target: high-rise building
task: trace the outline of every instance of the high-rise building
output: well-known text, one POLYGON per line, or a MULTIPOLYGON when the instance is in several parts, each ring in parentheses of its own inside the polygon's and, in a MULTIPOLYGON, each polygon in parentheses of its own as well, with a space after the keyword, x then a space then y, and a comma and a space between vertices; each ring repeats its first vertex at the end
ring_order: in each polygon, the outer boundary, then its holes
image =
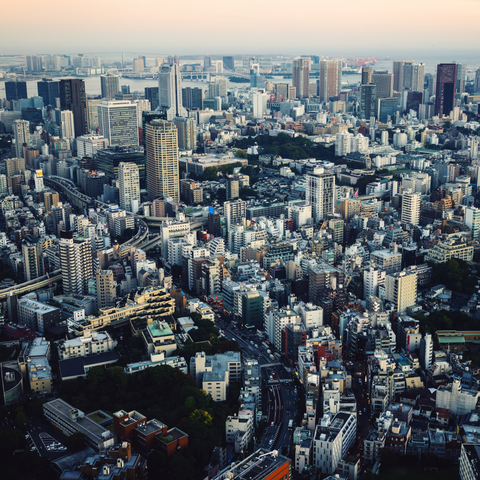
POLYGON ((480 68, 478 68, 475 72, 474 89, 474 93, 480 93, 480 68))
POLYGON ((61 136, 63 139, 67 139, 71 140, 75 139, 74 121, 73 112, 64 109, 61 113, 61 136))
POLYGON ((24 120, 13 120, 13 131, 14 135, 15 143, 16 154, 17 158, 24 158, 24 145, 29 146, 30 142, 30 125, 28 121, 24 120))
POLYGON ((178 146, 179 150, 196 150, 196 123, 193 118, 177 117, 172 120, 177 129, 178 141, 178 146))
POLYGON ((393 87, 394 91, 401 92, 403 89, 403 78, 404 66, 405 62, 403 61, 394 61, 393 64, 393 87))
POLYGON ((456 74, 457 65, 453 63, 449 64, 439 64, 437 67, 437 81, 436 88, 435 111, 435 115, 442 116, 448 116, 453 109, 455 104, 455 92, 457 73, 456 74))
POLYGON ((214 236, 215 237, 220 237, 221 235, 221 219, 220 214, 213 212, 209 212, 208 217, 208 233, 214 236))
POLYGON ((407 308, 416 304, 417 300, 417 275, 416 271, 403 271, 389 274, 386 276, 385 285, 385 300, 392 302, 395 306, 395 311, 400 312, 405 312, 407 308))
POLYGON ((110 307, 115 305, 116 295, 116 285, 114 277, 114 274, 112 270, 105 270, 97 269, 96 274, 97 305, 98 308, 110 307))
POLYGON ((404 193, 402 196, 402 202, 401 221, 407 223, 415 225, 419 224, 420 207, 421 199, 421 193, 404 193))
POLYGON ((373 71, 371 67, 362 67, 361 78, 361 83, 362 85, 367 84, 371 84, 372 82, 372 77, 373 71))
POLYGON ((55 192, 45 192, 43 193, 44 197, 45 211, 49 214, 52 210, 53 205, 54 207, 58 206, 59 200, 59 194, 55 192))
POLYGON ((456 81, 456 92, 461 93, 465 92, 465 86, 467 71, 467 65, 463 64, 457 64, 456 81))
POLYGON ((136 73, 141 73, 143 72, 145 68, 145 64, 144 57, 141 56, 137 57, 139 58, 133 59, 133 71, 136 73))
POLYGON ((239 199, 234 201, 228 201, 224 202, 224 214, 227 232, 229 232, 233 225, 244 225, 246 218, 246 203, 242 200, 239 199))
POLYGON ((147 158, 146 167, 147 189, 149 199, 153 200, 159 196, 170 197, 177 201, 180 201, 179 187, 178 137, 177 130, 174 123, 163 120, 153 120, 145 125, 146 147, 147 158))
POLYGON ((83 80, 77 79, 62 79, 60 82, 59 94, 60 92, 60 108, 63 110, 68 110, 72 111, 74 118, 74 131, 77 136, 84 135, 87 131, 87 114, 86 99, 85 84, 83 80))
POLYGON ((134 163, 126 163, 120 162, 118 169, 119 188, 120 204, 120 208, 130 212, 136 213, 140 204, 140 192, 139 173, 138 166, 134 163))
POLYGON ((109 144, 108 140, 100 135, 88 134, 76 138, 77 151, 77 155, 80 157, 88 156, 92 158, 95 156, 98 150, 102 150, 107 148, 109 144))
POLYGON ((204 59, 204 69, 205 71, 209 69, 212 65, 212 60, 211 56, 205 56, 204 59))
POLYGON ((333 215, 335 204, 335 175, 324 172, 323 168, 319 167, 315 169, 313 173, 307 175, 306 196, 306 204, 312 206, 312 215, 316 223, 326 219, 328 215, 333 215))
POLYGON ((7 158, 5 161, 6 171, 7 177, 12 177, 10 176, 16 175, 24 171, 25 169, 25 160, 23 154, 21 157, 13 158, 7 158))
POLYGON ((277 102, 281 102, 290 98, 289 95, 289 84, 285 83, 279 83, 278 85, 277 83, 275 87, 276 91, 276 100, 277 102))
POLYGON ((107 138, 110 146, 133 146, 139 144, 137 118, 137 106, 128 101, 106 101, 98 104, 98 115, 100 134, 107 138))
POLYGON ((151 105, 149 101, 144 99, 138 99, 134 101, 134 103, 137 108, 137 123, 138 127, 142 127, 142 120, 143 116, 142 115, 144 111, 148 112, 151 111, 151 105))
POLYGON ((361 99, 360 108, 361 114, 364 118, 368 119, 375 115, 376 105, 376 85, 372 84, 361 84, 361 99))
POLYGON ((223 59, 223 63, 224 67, 228 70, 233 71, 235 70, 235 66, 234 57, 232 56, 224 56, 223 59))
POLYGON ((390 98, 382 98, 378 99, 378 118, 377 116, 379 122, 386 123, 389 117, 393 120, 397 111, 397 107, 398 101, 396 97, 392 97, 390 98))
POLYGON ((433 362, 433 343, 432 334, 428 333, 421 339, 420 350, 420 363, 423 370, 426 371, 429 369, 433 362))
POLYGON ((24 99, 28 99, 27 92, 27 83, 24 81, 6 81, 5 84, 5 88, 6 100, 9 101, 24 99))
POLYGON ((317 93, 321 101, 328 101, 330 97, 338 95, 341 89, 342 62, 338 60, 323 60, 319 62, 320 64, 320 69, 319 78, 317 86, 317 93))
POLYGON ((159 71, 158 79, 159 83, 159 106, 166 111, 167 119, 169 121, 176 117, 188 117, 188 113, 182 104, 181 72, 178 65, 176 63, 172 65, 164 64, 159 71))
POLYGON ((37 55, 26 55, 26 70, 32 72, 41 72, 43 68, 42 61, 42 57, 37 55))
POLYGON ((22 240, 22 252, 24 271, 24 275, 25 281, 33 280, 43 275, 44 275, 43 266, 43 255, 40 244, 37 238, 27 235, 22 240))
POLYGON ((132 147, 109 147, 105 149, 97 151, 96 159, 97 161, 97 168, 105 173, 106 177, 110 180, 111 184, 118 176, 118 170, 120 162, 133 162, 139 167, 140 188, 145 190, 146 186, 145 167, 144 152, 143 148, 138 146, 134 146, 132 147))
POLYGON ((465 211, 465 224, 470 230, 472 234, 472 240, 476 241, 479 237, 480 233, 480 209, 473 207, 467 207, 465 211))
POLYGON ((53 107, 61 106, 57 104, 57 100, 60 96, 59 89, 59 81, 54 81, 51 79, 45 78, 37 82, 38 96, 42 97, 45 106, 51 105, 53 107))
POLYGON ((388 72, 383 72, 375 71, 372 75, 372 81, 374 85, 375 83, 376 89, 376 99, 384 98, 393 97, 393 85, 394 81, 393 74, 389 74, 388 72))
POLYGON ((113 99, 118 92, 120 92, 119 80, 119 76, 107 74, 100 77, 101 81, 101 94, 102 98, 105 98, 109 100, 113 99))
POLYGON ((228 200, 232 200, 238 198, 239 198, 239 191, 240 193, 239 185, 239 181, 234 179, 229 179, 227 180, 226 191, 226 199, 228 200))
POLYGON ((409 62, 405 62, 404 66, 403 79, 403 89, 407 89, 411 91, 419 92, 423 92, 424 85, 425 69, 425 65, 422 63, 409 62))
POLYGON ((297 98, 308 98, 309 94, 309 81, 310 65, 311 61, 310 58, 298 58, 293 60, 292 65, 292 85, 296 88, 296 92, 297 98))
POLYGON ((76 293, 84 296, 88 291, 88 280, 93 277, 93 267, 91 242, 90 238, 77 237, 73 238, 72 232, 68 232, 62 231, 60 235, 59 249, 60 263, 62 273, 63 293, 76 293))
POLYGON ((184 107, 190 110, 203 110, 203 104, 205 92, 202 88, 194 87, 187 87, 182 89, 182 102, 184 107))
POLYGON ((159 106, 159 88, 157 87, 145 87, 145 99, 149 101, 151 105, 151 109, 154 110, 159 106))

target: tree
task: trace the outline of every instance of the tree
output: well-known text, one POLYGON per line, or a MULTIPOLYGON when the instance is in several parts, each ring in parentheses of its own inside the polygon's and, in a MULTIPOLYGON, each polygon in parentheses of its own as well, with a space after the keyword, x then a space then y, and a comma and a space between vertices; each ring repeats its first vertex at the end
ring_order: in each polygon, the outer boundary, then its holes
POLYGON ((237 149, 235 155, 235 157, 245 159, 247 159, 247 154, 244 150, 240 149, 237 149))
POLYGON ((218 171, 217 167, 214 166, 205 168, 203 174, 203 179, 207 181, 213 181, 218 179, 218 171))

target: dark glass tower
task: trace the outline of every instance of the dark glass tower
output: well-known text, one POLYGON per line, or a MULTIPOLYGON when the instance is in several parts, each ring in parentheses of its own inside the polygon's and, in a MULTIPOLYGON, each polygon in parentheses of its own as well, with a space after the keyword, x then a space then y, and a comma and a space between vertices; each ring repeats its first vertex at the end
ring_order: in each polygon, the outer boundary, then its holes
POLYGON ((86 99, 85 84, 83 80, 77 79, 60 80, 60 89, 59 87, 61 110, 68 110, 73 111, 75 135, 77 136, 84 135, 87 131, 87 116, 86 99))
POLYGON ((437 81, 436 88, 435 111, 435 115, 443 116, 444 115, 449 115, 453 109, 455 104, 455 95, 457 72, 457 65, 453 63, 449 64, 439 64, 437 67, 437 81))

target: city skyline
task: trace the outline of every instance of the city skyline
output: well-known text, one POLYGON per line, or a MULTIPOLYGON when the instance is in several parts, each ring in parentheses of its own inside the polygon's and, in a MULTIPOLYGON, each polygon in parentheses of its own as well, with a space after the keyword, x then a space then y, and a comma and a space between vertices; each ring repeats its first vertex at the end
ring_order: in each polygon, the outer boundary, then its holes
MULTIPOLYGON (((402 49, 411 49, 418 52, 449 48, 462 48, 466 43, 459 37, 438 34, 451 28, 451 8, 447 0, 425 0, 420 3, 407 0, 401 4, 401 8, 386 7, 385 3, 375 0, 360 3, 349 0, 343 3, 342 29, 334 19, 340 14, 337 6, 308 1, 302 5, 310 14, 302 19, 301 27, 292 27, 290 16, 282 14, 280 9, 270 9, 248 0, 236 14, 235 23, 238 34, 232 35, 232 25, 217 2, 211 2, 207 18, 215 20, 215 27, 209 31, 204 28, 205 23, 192 2, 168 5, 170 18, 181 18, 182 29, 189 35, 182 36, 178 34, 177 22, 163 22, 161 29, 145 28, 145 17, 149 11, 154 17, 156 12, 161 13, 161 7, 149 0, 143 0, 133 5, 126 2, 114 3, 110 0, 98 4, 87 0, 82 9, 77 12, 74 24, 62 21, 63 9, 58 0, 53 0, 48 11, 36 10, 32 1, 22 5, 22 11, 18 4, 5 4, 3 8, 4 18, 15 18, 22 14, 22 32, 32 32, 32 36, 25 34, 19 37, 15 22, 10 22, 3 26, 0 35, 0 42, 8 48, 8 54, 29 53, 33 45, 43 51, 69 52, 81 46, 85 50, 98 53, 107 50, 144 49, 156 45, 160 50, 175 51, 179 54, 190 52, 193 38, 196 52, 215 49, 220 53, 238 54, 247 50, 259 50, 258 33, 264 27, 266 18, 276 31, 289 32, 288 36, 268 35, 262 42, 261 49, 269 53, 296 52, 317 44, 320 50, 326 51, 374 49, 386 51, 398 49, 399 39, 385 18, 392 14, 400 28, 402 49), (55 23, 56 35, 43 37, 40 45, 32 40, 39 26, 55 23), (375 28, 365 29, 365 22, 357 20, 366 17, 375 28), (35 11, 35 15, 23 15, 28 10, 35 11), (348 35, 341 35, 342 30, 348 31, 348 35), (220 35, 222 39, 221 46, 217 43, 220 35), (130 35, 123 35, 121 31, 128 31, 130 35), (15 36, 15 47, 10 45, 15 36), (60 46, 57 38, 62 38, 60 46)), ((480 11, 479 3, 472 0, 459 0, 455 6, 472 16, 480 11)))

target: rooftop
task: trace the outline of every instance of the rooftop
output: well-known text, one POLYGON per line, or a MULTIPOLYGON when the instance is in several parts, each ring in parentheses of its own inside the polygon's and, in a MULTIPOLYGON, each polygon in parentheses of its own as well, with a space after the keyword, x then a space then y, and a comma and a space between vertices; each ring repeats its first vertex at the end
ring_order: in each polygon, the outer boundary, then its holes
POLYGON ((169 335, 173 335, 173 333, 171 329, 166 322, 161 322, 155 321, 153 324, 147 325, 147 327, 151 334, 153 338, 157 337, 161 337, 169 335))

